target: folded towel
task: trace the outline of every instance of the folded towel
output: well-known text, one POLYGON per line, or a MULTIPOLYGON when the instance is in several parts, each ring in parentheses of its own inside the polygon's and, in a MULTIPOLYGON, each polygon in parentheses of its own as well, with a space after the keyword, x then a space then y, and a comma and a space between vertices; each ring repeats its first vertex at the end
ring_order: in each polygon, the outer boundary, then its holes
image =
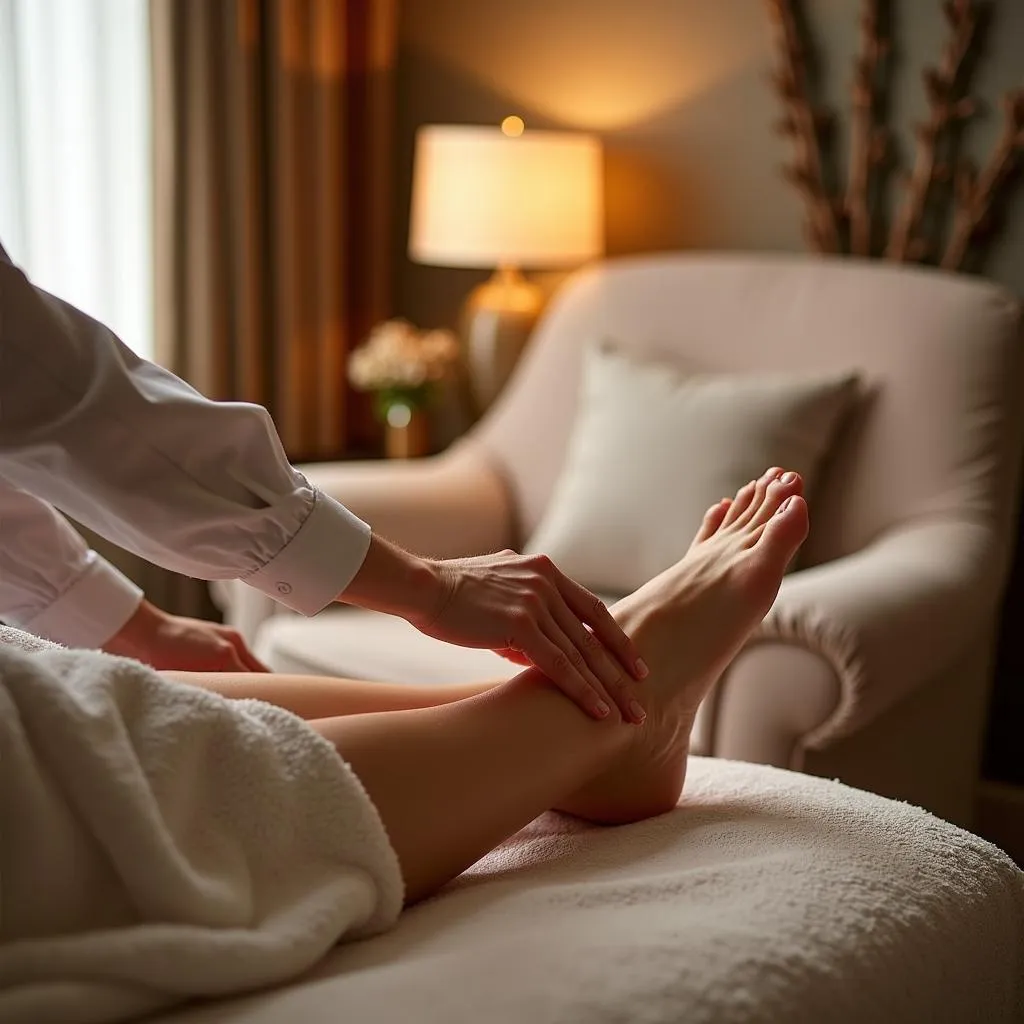
POLYGON ((136 662, 91 652, 62 650, 5 630, 0 647, 0 1021, 72 1024, 120 1020, 192 997, 236 993, 288 979, 313 964, 337 941, 378 932, 395 922, 402 906, 401 872, 378 815, 358 780, 329 743, 290 713, 257 701, 233 701, 165 679, 136 662))

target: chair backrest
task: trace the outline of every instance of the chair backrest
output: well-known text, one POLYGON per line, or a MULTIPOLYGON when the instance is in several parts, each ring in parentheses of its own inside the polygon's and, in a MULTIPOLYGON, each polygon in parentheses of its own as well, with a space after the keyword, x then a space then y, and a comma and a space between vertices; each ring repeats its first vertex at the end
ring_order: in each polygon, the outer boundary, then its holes
POLYGON ((953 516, 992 521, 995 540, 1007 544, 1024 438, 1024 341, 1019 332, 1020 306, 1007 291, 982 280, 927 269, 856 260, 785 256, 661 255, 605 262, 574 275, 550 305, 507 389, 466 441, 481 446, 511 487, 521 540, 531 535, 545 509, 561 466, 576 407, 582 350, 587 343, 604 337, 648 355, 674 357, 707 372, 742 373, 859 369, 870 393, 845 426, 812 498, 813 525, 803 564, 817 564, 858 550, 882 531, 922 516, 953 516))

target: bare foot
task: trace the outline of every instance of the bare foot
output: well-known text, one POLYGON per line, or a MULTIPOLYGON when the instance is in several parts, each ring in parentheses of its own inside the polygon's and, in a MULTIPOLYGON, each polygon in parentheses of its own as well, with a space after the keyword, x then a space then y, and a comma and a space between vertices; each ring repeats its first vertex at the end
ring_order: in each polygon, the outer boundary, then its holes
POLYGON ((777 594, 785 569, 808 532, 808 517, 799 476, 774 467, 741 489, 733 500, 724 499, 710 510, 684 559, 611 608, 615 618, 633 638, 651 671, 641 686, 648 717, 643 725, 635 728, 632 744, 604 773, 560 805, 560 809, 600 823, 619 824, 666 812, 677 804, 685 777, 690 732, 698 706, 718 677, 769 610, 777 594))

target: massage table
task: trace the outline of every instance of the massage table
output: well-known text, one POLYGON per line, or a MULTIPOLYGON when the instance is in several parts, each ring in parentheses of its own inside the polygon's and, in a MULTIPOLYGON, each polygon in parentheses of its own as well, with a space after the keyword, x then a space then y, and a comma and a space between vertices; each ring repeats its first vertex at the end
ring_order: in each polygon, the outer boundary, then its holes
POLYGON ((194 1005, 155 1017, 161 1024, 368 1024, 374 1022, 529 1024, 626 1021, 650 1024, 790 1024, 830 1022, 1007 1022, 1024 1020, 1024 874, 996 847, 915 807, 802 774, 719 759, 691 758, 682 804, 674 812, 631 826, 601 829, 555 813, 545 814, 467 871, 436 897, 405 912, 391 932, 335 948, 314 969, 285 986, 239 998, 194 1005))

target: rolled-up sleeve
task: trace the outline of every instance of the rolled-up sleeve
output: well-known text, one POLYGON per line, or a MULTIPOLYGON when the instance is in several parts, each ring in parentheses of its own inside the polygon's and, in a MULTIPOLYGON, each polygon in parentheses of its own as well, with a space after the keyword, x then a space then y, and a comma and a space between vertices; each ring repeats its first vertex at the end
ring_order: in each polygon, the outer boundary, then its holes
POLYGON ((199 579, 242 579, 297 611, 312 615, 345 590, 363 562, 370 540, 370 528, 333 499, 317 491, 289 462, 267 411, 253 404, 211 402, 171 373, 136 356, 104 326, 65 303, 37 289, 15 268, 0 262, 0 472, 16 487, 47 501, 119 545, 165 567, 199 579))

